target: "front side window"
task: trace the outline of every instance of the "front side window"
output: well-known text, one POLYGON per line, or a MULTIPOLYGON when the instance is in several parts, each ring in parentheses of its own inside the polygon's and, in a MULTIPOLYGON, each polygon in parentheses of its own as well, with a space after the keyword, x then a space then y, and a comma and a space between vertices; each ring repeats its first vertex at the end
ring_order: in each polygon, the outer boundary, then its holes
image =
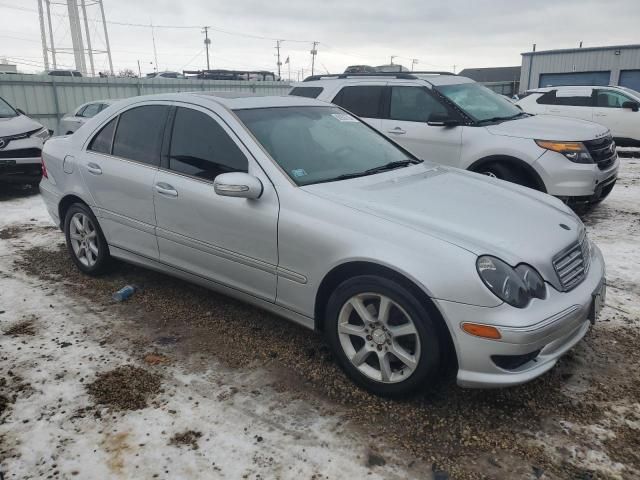
POLYGON ((219 174, 231 172, 248 172, 248 160, 235 143, 217 122, 210 116, 198 111, 186 108, 177 108, 174 124, 169 156, 169 169, 174 171, 209 180, 214 180, 219 174))
POLYGON ((159 165, 162 140, 169 107, 161 105, 149 105, 133 108, 121 114, 114 140, 113 155, 151 165, 159 165))
POLYGON ((415 158, 353 116, 336 107, 289 107, 237 110, 236 114, 271 156, 298 186, 343 179, 347 177, 371 174, 368 170, 406 162, 413 163, 418 162, 415 158))
POLYGON ((419 122, 427 122, 433 114, 445 116, 449 116, 448 110, 423 87, 416 87, 403 86, 399 87, 392 87, 391 93, 390 114, 390 119, 397 120, 419 122))
POLYGON ((506 120, 525 115, 522 111, 506 98, 477 83, 463 83, 461 84, 443 85, 434 87, 437 91, 443 95, 473 119, 477 122, 485 122, 506 120))
POLYGON ((332 103, 338 105, 360 117, 367 118, 380 118, 381 114, 382 98, 385 86, 349 86, 343 88, 334 99, 332 103))
POLYGON ((18 116, 17 112, 4 100, 0 97, 0 118, 10 118, 18 116))
POLYGON ((110 121, 107 125, 102 128, 98 134, 94 136, 94 137, 90 143, 88 149, 95 152, 100 153, 107 154, 111 154, 114 133, 117 121, 117 117, 110 121))
POLYGON ((605 108, 622 108, 624 102, 632 101, 630 98, 623 94, 615 91, 609 90, 599 90, 597 96, 597 106, 605 108))

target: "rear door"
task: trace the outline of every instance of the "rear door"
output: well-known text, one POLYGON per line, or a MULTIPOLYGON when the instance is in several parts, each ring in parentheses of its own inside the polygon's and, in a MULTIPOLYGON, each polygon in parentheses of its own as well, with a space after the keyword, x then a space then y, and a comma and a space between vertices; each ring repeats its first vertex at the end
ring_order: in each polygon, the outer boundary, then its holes
POLYGON ((173 117, 170 144, 163 158, 163 164, 154 183, 158 243, 161 261, 203 277, 271 302, 275 301, 277 281, 276 270, 278 262, 277 231, 279 204, 275 189, 266 175, 224 122, 214 112, 195 106, 178 106, 173 117), (246 172, 259 178, 264 188, 261 198, 254 200, 220 196, 215 193, 213 182, 217 175, 229 172, 246 172))
POLYGON ((570 88, 554 90, 547 93, 538 99, 538 104, 545 104, 545 113, 550 115, 561 116, 586 120, 593 121, 593 108, 594 102, 593 93, 593 89, 589 87, 572 87, 570 88))
POLYGON ((153 187, 156 174, 159 166, 163 137, 170 106, 159 104, 148 104, 131 108, 121 113, 110 121, 91 139, 80 166, 83 177, 96 205, 96 214, 110 245, 154 259, 158 258, 158 249, 155 234, 155 215, 153 199, 153 187))
POLYGON ((374 128, 380 130, 381 123, 386 95, 386 89, 385 82, 377 81, 372 81, 365 84, 358 82, 358 84, 346 84, 337 94, 332 101, 334 104, 338 105, 359 117, 374 128))
POLYGON ((444 104, 426 87, 413 84, 392 83, 389 87, 389 105, 381 122, 381 131, 420 158, 454 166, 459 166, 461 150, 463 126, 444 127, 440 126, 428 126, 427 121, 434 115, 454 118, 457 114, 444 104))
POLYGON ((640 138, 640 112, 634 112, 633 110, 622 108, 623 102, 636 101, 619 91, 607 89, 601 89, 596 91, 596 106, 594 110, 593 122, 594 121, 608 127, 611 131, 613 136, 619 138, 640 138))

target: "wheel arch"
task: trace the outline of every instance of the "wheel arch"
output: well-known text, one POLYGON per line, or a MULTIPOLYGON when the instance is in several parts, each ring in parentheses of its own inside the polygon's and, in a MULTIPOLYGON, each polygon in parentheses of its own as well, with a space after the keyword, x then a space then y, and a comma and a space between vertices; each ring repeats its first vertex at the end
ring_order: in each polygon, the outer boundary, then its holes
POLYGON ((523 172, 531 183, 530 187, 547 194, 547 190, 543 180, 531 165, 520 159, 509 155, 490 155, 477 160, 470 165, 467 169, 476 172, 482 167, 491 163, 500 163, 511 166, 516 165, 519 170, 523 172))
POLYGON ((90 204, 77 195, 72 193, 70 193, 62 197, 58 204, 58 211, 60 222, 60 228, 64 231, 64 222, 66 213, 71 206, 76 203, 81 203, 85 205, 91 209, 90 204))
POLYGON ((439 330, 438 334, 443 343, 443 352, 448 364, 457 370, 457 356, 451 332, 442 314, 425 290, 405 275, 391 268, 369 261, 351 261, 336 266, 325 275, 317 291, 314 307, 314 328, 319 331, 324 331, 324 320, 326 312, 326 306, 329 298, 338 285, 350 278, 361 275, 375 275, 395 281, 411 292, 425 307, 435 320, 439 330))

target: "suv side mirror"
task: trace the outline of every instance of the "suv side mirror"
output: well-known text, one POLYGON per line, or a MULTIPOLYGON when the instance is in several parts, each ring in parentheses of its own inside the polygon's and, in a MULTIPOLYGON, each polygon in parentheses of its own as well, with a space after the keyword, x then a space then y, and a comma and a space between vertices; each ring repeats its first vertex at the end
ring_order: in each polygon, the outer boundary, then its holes
POLYGON ((623 110, 624 109, 630 109, 634 112, 635 112, 639 111, 640 107, 640 106, 639 102, 631 101, 625 101, 622 105, 623 110))
POLYGON ((257 199, 262 195, 263 189, 262 182, 256 177, 244 172, 232 172, 218 175, 214 181, 214 190, 216 194, 222 196, 252 199, 257 199))
POLYGON ((452 127, 460 125, 460 121, 445 114, 434 113, 430 115, 430 116, 427 122, 428 126, 445 127, 452 127))

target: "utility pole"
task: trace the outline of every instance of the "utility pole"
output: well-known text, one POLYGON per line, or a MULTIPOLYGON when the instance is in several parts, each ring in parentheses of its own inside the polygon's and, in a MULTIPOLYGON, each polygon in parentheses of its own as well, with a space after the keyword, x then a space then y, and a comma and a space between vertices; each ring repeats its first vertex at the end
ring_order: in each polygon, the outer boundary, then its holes
POLYGON ((390 65, 394 65, 393 61, 395 57, 396 59, 397 55, 393 55, 391 56, 390 57, 390 65))
POLYGON ((310 52, 312 56, 312 60, 311 73, 312 77, 314 74, 315 58, 317 54, 317 46, 319 42, 315 41, 314 40, 312 49, 310 52))
POLYGON ((155 40, 155 33, 153 23, 151 23, 151 29, 153 46, 154 56, 155 65, 154 66, 154 71, 158 73, 158 61, 156 45, 155 40))
POLYGON ((280 81, 281 73, 281 67, 282 63, 280 57, 280 45, 281 41, 280 40, 276 40, 276 47, 275 47, 277 51, 277 61, 278 77, 278 81, 280 81))
POLYGON ((414 66, 418 64, 419 60, 414 58, 413 60, 412 58, 412 62, 411 71, 414 71, 414 66))
POLYGON ((141 71, 140 60, 137 60, 138 69, 139 73, 139 78, 143 78, 142 77, 141 71))
POLYGON ((457 65, 455 63, 453 66, 453 71, 454 75, 456 73, 456 69, 457 65))
POLYGON ((206 50, 207 64, 207 70, 210 70, 210 68, 209 45, 211 44, 211 41, 208 36, 208 32, 209 26, 204 26, 203 29, 203 33, 205 34, 205 38, 204 42, 206 50))

